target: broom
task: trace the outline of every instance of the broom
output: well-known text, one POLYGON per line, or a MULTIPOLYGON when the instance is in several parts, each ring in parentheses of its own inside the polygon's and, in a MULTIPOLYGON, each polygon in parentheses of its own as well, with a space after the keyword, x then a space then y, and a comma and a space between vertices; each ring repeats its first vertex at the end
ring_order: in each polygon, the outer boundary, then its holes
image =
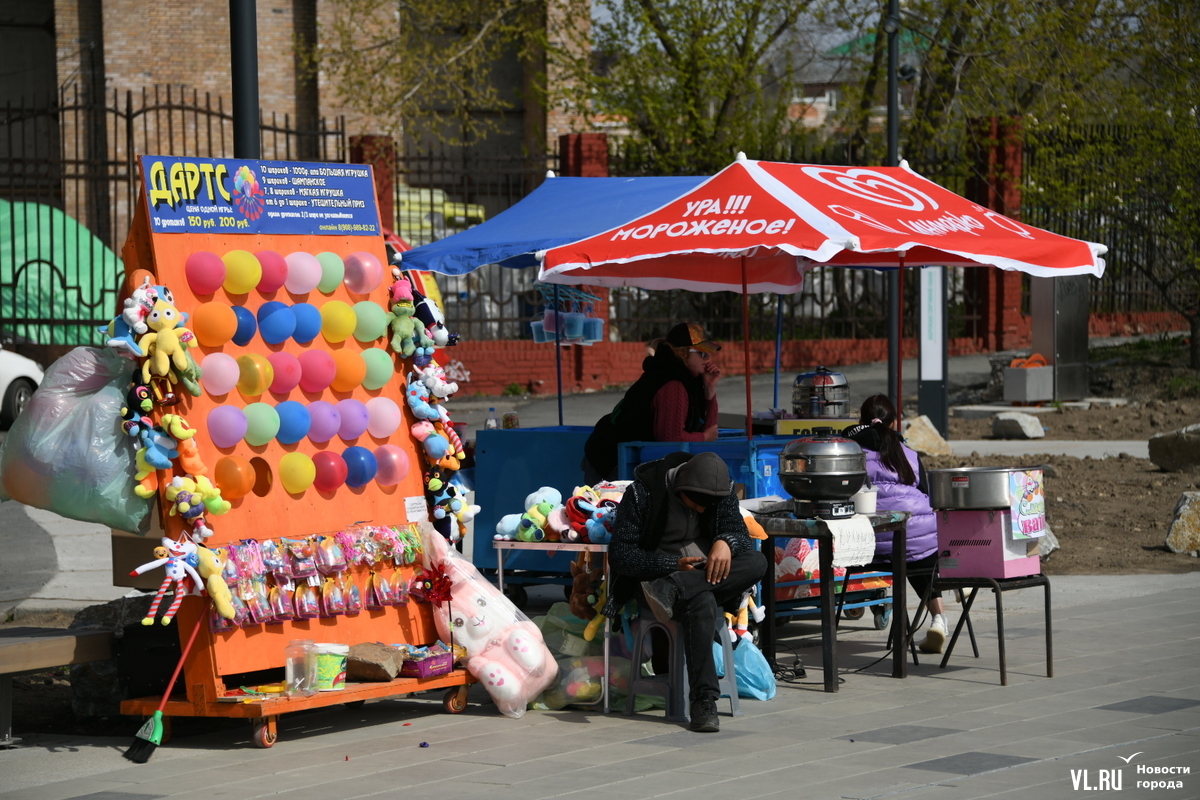
POLYGON ((133 743, 123 754, 124 758, 139 764, 147 763, 163 740, 163 711, 169 699, 176 681, 198 633, 204 622, 210 604, 197 620, 189 637, 182 651, 180 659, 166 687, 158 708, 136 733, 133 743))

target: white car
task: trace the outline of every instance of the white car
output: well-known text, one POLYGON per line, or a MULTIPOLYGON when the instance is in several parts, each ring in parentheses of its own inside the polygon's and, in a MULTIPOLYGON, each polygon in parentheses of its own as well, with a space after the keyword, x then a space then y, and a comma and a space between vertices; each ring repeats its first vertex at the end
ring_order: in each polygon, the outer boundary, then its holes
POLYGON ((0 343, 0 409, 0 428, 7 429, 28 404, 34 392, 43 379, 43 368, 35 361, 5 349, 0 343))

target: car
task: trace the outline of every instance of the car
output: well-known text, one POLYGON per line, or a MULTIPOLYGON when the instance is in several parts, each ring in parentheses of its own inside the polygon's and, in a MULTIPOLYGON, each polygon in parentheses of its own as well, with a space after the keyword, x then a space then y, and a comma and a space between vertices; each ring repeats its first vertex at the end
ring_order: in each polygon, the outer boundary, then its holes
POLYGON ((44 376, 43 367, 36 362, 7 349, 0 342, 0 401, 0 428, 8 429, 19 415, 27 406, 35 391, 42 381, 44 376))

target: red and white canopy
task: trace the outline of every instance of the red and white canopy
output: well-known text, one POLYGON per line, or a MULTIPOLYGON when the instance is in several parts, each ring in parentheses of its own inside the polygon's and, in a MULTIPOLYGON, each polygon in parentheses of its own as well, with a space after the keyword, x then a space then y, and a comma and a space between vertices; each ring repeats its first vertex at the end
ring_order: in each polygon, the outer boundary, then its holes
POLYGON ((555 283, 708 291, 742 291, 744 274, 748 292, 792 293, 800 290, 805 270, 820 265, 879 268, 932 265, 957 266, 991 266, 1045 277, 1103 273, 1106 247, 1035 228, 981 207, 925 179, 908 168, 824 166, 746 160, 742 157, 708 180, 656 210, 603 233, 543 252, 539 280, 555 283))

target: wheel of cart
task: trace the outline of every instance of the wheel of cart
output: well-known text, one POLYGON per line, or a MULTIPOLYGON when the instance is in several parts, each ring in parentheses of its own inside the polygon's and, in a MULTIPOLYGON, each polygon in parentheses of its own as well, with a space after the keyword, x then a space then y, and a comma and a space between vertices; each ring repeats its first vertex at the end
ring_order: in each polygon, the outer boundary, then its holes
POLYGON ((277 716, 267 716, 261 718, 252 720, 253 742, 258 748, 269 748, 273 746, 278 739, 278 735, 277 716))
POLYGON ((887 602, 882 602, 870 606, 873 616, 874 628, 881 631, 887 629, 890 624, 892 612, 892 605, 887 590, 878 590, 876 594, 876 599, 887 602))
POLYGON ((449 689, 445 694, 443 698, 443 707, 448 713, 457 714, 464 712, 468 705, 468 685, 464 685, 449 689))

